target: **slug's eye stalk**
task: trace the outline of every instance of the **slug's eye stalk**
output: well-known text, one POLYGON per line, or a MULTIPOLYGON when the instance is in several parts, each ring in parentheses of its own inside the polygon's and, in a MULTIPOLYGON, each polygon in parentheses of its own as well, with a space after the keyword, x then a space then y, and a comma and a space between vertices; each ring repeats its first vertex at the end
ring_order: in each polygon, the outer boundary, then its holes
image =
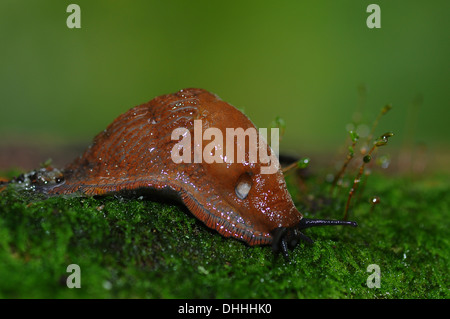
POLYGON ((276 253, 282 252, 285 258, 288 258, 288 248, 293 248, 302 240, 313 243, 312 239, 302 233, 301 230, 312 227, 320 226, 337 225, 345 225, 355 227, 357 226, 357 223, 353 221, 331 220, 311 219, 306 218, 302 218, 299 224, 295 227, 278 227, 272 231, 273 237, 272 248, 275 254, 276 253))

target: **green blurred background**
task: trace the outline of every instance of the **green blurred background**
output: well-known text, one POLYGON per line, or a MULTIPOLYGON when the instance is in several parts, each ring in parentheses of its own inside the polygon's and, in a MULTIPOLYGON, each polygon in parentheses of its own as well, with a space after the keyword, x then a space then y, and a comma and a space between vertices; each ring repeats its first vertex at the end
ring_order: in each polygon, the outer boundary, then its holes
MULTIPOLYGON (((450 1, 373 0, 367 1, 344 0, 338 1, 181 1, 32 1, 0 0, 0 151, 6 145, 26 143, 40 145, 86 145, 117 116, 133 106, 146 102, 154 97, 189 87, 200 87, 216 93, 224 100, 244 110, 257 127, 267 127, 277 115, 286 121, 287 132, 282 141, 281 151, 303 153, 335 149, 345 143, 347 125, 358 107, 362 106, 363 121, 370 125, 383 105, 390 102, 394 108, 382 120, 376 132, 394 131, 396 135, 389 144, 392 150, 422 142, 430 152, 449 149, 450 63, 450 1), (81 29, 70 29, 66 27, 67 7, 71 2, 81 6, 81 29), (376 2, 381 8, 381 29, 370 29, 366 26, 367 6, 376 2), (366 98, 361 94, 361 88, 366 88, 366 98)), ((3 158, 15 159, 4 151, 3 158)), ((46 158, 35 158, 36 164, 46 158)))

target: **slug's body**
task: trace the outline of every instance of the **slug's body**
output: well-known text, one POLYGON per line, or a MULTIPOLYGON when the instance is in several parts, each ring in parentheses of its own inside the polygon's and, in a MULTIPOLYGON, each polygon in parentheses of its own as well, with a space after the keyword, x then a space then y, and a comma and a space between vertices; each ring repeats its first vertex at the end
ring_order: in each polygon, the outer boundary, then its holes
MULTIPOLYGON (((63 177, 56 184, 44 186, 40 190, 52 195, 64 194, 99 195, 128 190, 147 189, 167 191, 177 194, 193 215, 224 236, 237 238, 251 245, 272 244, 275 249, 280 248, 286 255, 288 244, 295 245, 298 239, 308 239, 299 230, 313 226, 327 224, 346 224, 356 226, 353 222, 310 220, 304 219, 296 208, 287 190, 278 160, 274 157, 270 157, 278 169, 272 174, 261 174, 262 164, 258 161, 254 163, 247 162, 241 163, 176 163, 172 160, 171 151, 178 140, 172 140, 172 132, 177 128, 187 128, 192 134, 194 129, 194 120, 202 120, 202 130, 213 127, 225 132, 227 128, 254 128, 252 122, 242 113, 213 94, 201 89, 186 89, 173 94, 158 97, 149 102, 133 108, 119 117, 94 139, 93 143, 84 154, 63 169, 63 177)), ((196 147, 192 143, 192 153, 196 147)), ((266 149, 270 152, 270 148, 263 144, 266 149)), ((258 139, 260 144, 265 141, 258 139)))

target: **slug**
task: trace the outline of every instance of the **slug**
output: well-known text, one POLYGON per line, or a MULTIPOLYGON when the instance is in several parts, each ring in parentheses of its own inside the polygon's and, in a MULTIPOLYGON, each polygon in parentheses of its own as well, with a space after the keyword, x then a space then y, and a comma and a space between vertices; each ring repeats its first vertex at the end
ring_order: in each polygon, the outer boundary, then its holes
MULTIPOLYGON (((294 248, 300 240, 312 241, 301 230, 314 226, 333 225, 344 225, 357 226, 355 222, 345 221, 306 219, 296 208, 286 187, 285 181, 278 160, 271 149, 263 139, 258 139, 258 147, 266 148, 275 171, 270 174, 262 174, 261 169, 268 165, 259 160, 252 162, 248 160, 243 162, 229 161, 208 163, 204 161, 175 163, 172 153, 180 139, 173 139, 173 132, 178 128, 185 128, 185 134, 194 133, 195 120, 201 120, 203 133, 207 128, 216 128, 223 132, 228 128, 256 128, 253 124, 243 113, 214 94, 202 89, 183 89, 176 93, 157 97, 147 103, 134 107, 114 120, 107 128, 95 137, 93 142, 82 155, 57 173, 58 178, 50 183, 44 182, 37 189, 50 195, 77 194, 84 196, 101 195, 125 191, 146 190, 176 195, 196 218, 225 237, 232 237, 251 245, 272 245, 273 250, 288 256, 288 248, 294 248)), ((215 150, 226 147, 225 142, 217 141, 215 150)), ((196 144, 195 137, 189 155, 194 155, 196 144)), ((249 155, 249 148, 245 148, 246 160, 249 155)), ((235 140, 231 145, 238 147, 235 140)))

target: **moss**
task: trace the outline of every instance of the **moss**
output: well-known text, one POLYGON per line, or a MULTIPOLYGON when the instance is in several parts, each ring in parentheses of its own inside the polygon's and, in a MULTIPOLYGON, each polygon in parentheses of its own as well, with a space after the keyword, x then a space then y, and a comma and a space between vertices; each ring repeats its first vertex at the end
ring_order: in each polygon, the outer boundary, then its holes
MULTIPOLYGON (((350 217, 358 222, 359 228, 337 227, 313 228, 305 232, 315 240, 314 244, 301 243, 290 255, 289 261, 273 255, 270 247, 250 247, 233 239, 227 239, 208 229, 181 206, 148 201, 144 197, 130 198, 111 196, 95 198, 67 198, 31 199, 10 186, 0 194, 0 297, 17 298, 449 298, 448 282, 449 254, 448 222, 450 205, 448 176, 437 175, 420 179, 405 177, 390 178, 373 174, 360 201, 353 206, 350 217), (81 289, 69 289, 66 285, 68 264, 78 264, 81 269, 81 289), (379 264, 381 272, 381 287, 370 289, 366 285, 369 264, 379 264), (367 198, 375 193, 382 201, 371 211, 367 198)), ((332 205, 323 205, 315 217, 341 219, 343 214, 342 203, 336 202, 332 205)), ((292 182, 288 180, 292 194, 299 194, 292 182)), ((312 216, 314 211, 304 208, 305 215, 312 216)))

